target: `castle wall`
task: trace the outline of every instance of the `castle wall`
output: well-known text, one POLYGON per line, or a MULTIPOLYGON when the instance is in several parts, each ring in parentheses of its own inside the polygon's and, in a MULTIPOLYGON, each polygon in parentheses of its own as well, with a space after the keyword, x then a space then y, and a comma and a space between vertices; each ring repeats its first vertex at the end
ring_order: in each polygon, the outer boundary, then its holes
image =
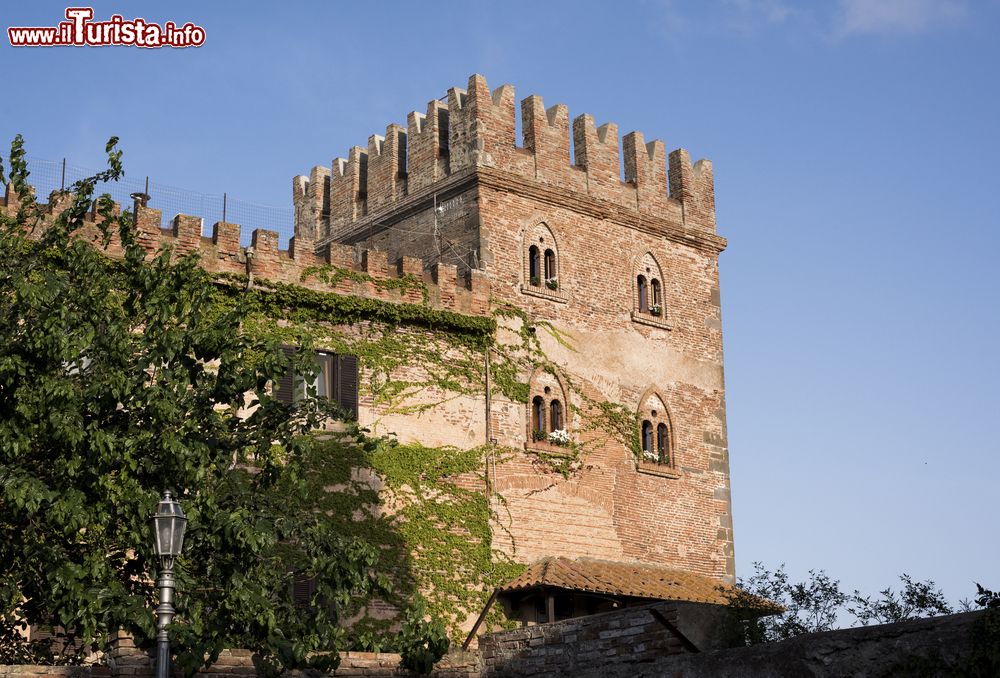
MULTIPOLYGON (((523 308, 534 320, 549 322, 573 348, 568 348, 542 328, 536 330, 546 354, 573 380, 583 385, 587 397, 615 402, 637 409, 643 394, 654 387, 664 399, 673 427, 675 466, 664 476, 656 464, 638 468, 632 452, 616 441, 606 442, 584 457, 584 470, 566 482, 559 478, 541 479, 529 462, 502 466, 498 481, 515 517, 510 528, 520 558, 529 561, 546 555, 589 556, 617 560, 636 560, 670 565, 730 580, 734 573, 724 401, 721 327, 716 253, 701 251, 576 211, 569 198, 564 206, 542 205, 536 200, 509 192, 482 190, 481 203, 484 240, 488 239, 493 299, 523 308), (664 327, 633 321, 634 263, 650 251, 663 271, 664 327), (524 257, 540 223, 547 225, 546 244, 557 244, 559 290, 534 289, 525 276, 524 257)), ((524 424, 499 428, 501 445, 524 445, 524 424)))
MULTIPOLYGON (((528 441, 528 406, 493 394, 489 435, 502 447, 523 450, 497 466, 495 485, 507 502, 509 519, 496 530, 496 547, 525 562, 549 555, 586 556, 667 564, 732 581, 735 576, 724 397, 721 326, 717 259, 726 242, 715 234, 714 193, 711 162, 692 163, 683 148, 667 154, 665 144, 634 131, 619 138, 618 126, 582 114, 571 121, 565 105, 546 107, 541 97, 529 96, 520 105, 523 136, 518 146, 513 87, 489 89, 481 76, 471 76, 467 89, 450 89, 447 101, 431 102, 426 116, 410 115, 411 154, 369 143, 368 171, 358 191, 368 197, 362 217, 351 204, 339 210, 332 202, 330 222, 314 229, 344 243, 362 242, 395 255, 409 250, 432 262, 456 256, 439 245, 444 237, 466 256, 472 251, 491 279, 492 307, 507 302, 555 328, 575 350, 538 329, 544 351, 575 385, 568 396, 571 407, 585 407, 584 400, 618 402, 634 411, 651 390, 668 413, 672 438, 673 464, 638 463, 631 449, 604 434, 587 431, 581 417, 569 426, 585 450, 582 467, 565 479, 539 459, 558 450, 528 441), (556 290, 531 279, 526 255, 531 244, 556 252, 556 290), (638 311, 636 276, 641 274, 662 284, 663 312, 658 318, 638 311), (432 210, 439 193, 453 200, 451 213, 432 210), (407 184, 389 180, 407 157, 407 184), (374 162, 392 169, 371 171, 374 162)), ((385 139, 408 143, 400 128, 389 127, 385 139)))

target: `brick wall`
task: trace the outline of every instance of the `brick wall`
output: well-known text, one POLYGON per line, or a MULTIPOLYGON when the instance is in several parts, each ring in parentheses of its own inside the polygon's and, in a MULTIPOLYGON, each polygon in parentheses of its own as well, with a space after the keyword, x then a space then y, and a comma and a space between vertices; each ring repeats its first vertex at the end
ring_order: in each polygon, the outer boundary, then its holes
MULTIPOLYGON (((505 84, 491 92, 482 76, 474 75, 465 89, 451 88, 446 101, 431 101, 426 116, 410 113, 407 133, 390 124, 384 139, 397 145, 387 157, 384 145, 352 150, 347 160, 334 160, 327 217, 320 207, 323 170, 295 180, 299 222, 321 215, 303 230, 322 242, 371 244, 395 257, 413 252, 429 262, 449 262, 462 270, 478 266, 489 276, 492 305, 510 304, 528 313, 533 320, 551 324, 573 349, 541 330, 537 334, 548 357, 573 386, 568 411, 585 406, 582 398, 620 403, 634 411, 652 393, 669 425, 673 465, 639 464, 628 447, 585 430, 583 417, 569 423, 575 441, 588 444, 582 468, 567 479, 542 464, 528 439, 528 407, 494 393, 489 415, 491 439, 518 452, 497 467, 495 487, 504 495, 509 512, 497 526, 495 547, 526 563, 546 555, 586 556, 667 564, 733 582, 735 574, 724 391, 718 257, 726 242, 715 233, 713 170, 708 160, 694 163, 682 148, 668 154, 664 143, 633 132, 620 137, 615 123, 600 125, 586 114, 571 120, 565 105, 546 107, 540 96, 529 96, 520 103, 523 136, 518 145, 514 88, 505 84), (532 244, 555 250, 558 290, 531 284, 526 253, 532 244), (639 274, 660 280, 664 312, 659 316, 639 313, 636 280, 639 274), (352 196, 368 196, 361 207, 352 196)), ((396 421, 401 436, 420 440, 418 420, 414 433, 396 421)), ((478 428, 482 405, 468 407, 478 428)))

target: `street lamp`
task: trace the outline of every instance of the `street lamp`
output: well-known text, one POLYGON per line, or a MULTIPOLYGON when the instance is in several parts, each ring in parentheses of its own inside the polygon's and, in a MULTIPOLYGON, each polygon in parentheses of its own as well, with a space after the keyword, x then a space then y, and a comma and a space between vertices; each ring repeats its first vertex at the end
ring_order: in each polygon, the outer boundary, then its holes
POLYGON ((158 649, 157 654, 156 678, 168 678, 170 670, 170 652, 167 625, 172 621, 175 611, 173 605, 175 585, 173 574, 174 559, 181 553, 187 520, 179 503, 173 499, 170 492, 166 491, 157 507, 157 511, 153 516, 155 544, 155 552, 160 562, 159 577, 157 583, 159 591, 159 604, 156 610, 158 631, 157 638, 158 649))

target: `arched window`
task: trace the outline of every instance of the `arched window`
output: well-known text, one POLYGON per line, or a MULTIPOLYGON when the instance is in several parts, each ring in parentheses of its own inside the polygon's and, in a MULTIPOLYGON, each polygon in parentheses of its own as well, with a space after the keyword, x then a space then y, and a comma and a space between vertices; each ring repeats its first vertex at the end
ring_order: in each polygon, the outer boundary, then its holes
POLYGON ((668 430, 666 424, 662 423, 657 424, 656 443, 656 451, 658 458, 661 463, 669 463, 669 451, 668 430))
POLYGON ((539 249, 536 245, 532 245, 529 249, 529 272, 530 284, 534 286, 541 286, 540 268, 540 258, 539 249))
POLYGON ((549 428, 550 432, 562 429, 563 427, 563 414, 561 402, 555 399, 550 402, 550 409, 549 428))
POLYGON ((526 429, 526 440, 528 448, 550 450, 552 446, 563 447, 572 446, 573 413, 569 406, 568 394, 565 385, 560 376, 552 371, 542 368, 537 368, 528 381, 529 392, 524 420, 526 429))
POLYGON ((546 249, 544 255, 544 270, 546 282, 548 284, 557 280, 556 261, 555 252, 551 249, 546 249))
POLYGON ((672 442, 673 425, 666 401, 656 389, 650 387, 640 399, 636 419, 639 424, 639 431, 641 446, 641 455, 638 461, 642 464, 654 464, 673 467, 676 463, 672 442))
POLYGON ((653 455, 653 428, 651 422, 645 419, 642 423, 641 435, 642 433, 642 448, 644 455, 653 455))
POLYGON ((545 428, 545 408, 544 399, 540 396, 536 396, 532 402, 531 424, 533 437, 539 433, 544 434, 545 428))
POLYGON ((648 251, 633 260, 633 279, 635 286, 633 293, 631 315, 634 321, 642 324, 669 329, 668 316, 668 291, 664 284, 663 270, 653 253, 648 251))

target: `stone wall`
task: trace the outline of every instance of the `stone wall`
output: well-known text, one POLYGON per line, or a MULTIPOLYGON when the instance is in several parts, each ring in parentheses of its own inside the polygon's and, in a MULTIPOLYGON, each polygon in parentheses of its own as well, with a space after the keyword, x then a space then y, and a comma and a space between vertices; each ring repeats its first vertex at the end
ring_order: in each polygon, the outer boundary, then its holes
POLYGON ((973 628, 983 611, 804 635, 787 641, 754 647, 694 652, 716 645, 718 640, 699 636, 699 610, 664 602, 480 637, 484 676, 511 677, 545 675, 587 678, 635 678, 667 676, 674 678, 819 678, 839 676, 910 676, 923 669, 934 669, 924 675, 950 675, 948 670, 969 657, 973 647, 973 628))
POLYGON ((600 614, 537 625, 481 636, 479 648, 483 656, 484 676, 573 675, 589 667, 600 666, 605 670, 617 665, 650 662, 659 657, 686 652, 687 637, 678 632, 678 608, 675 603, 664 602, 618 610, 600 614))
MULTIPOLYGON (((146 654, 126 648, 124 653, 110 658, 107 665, 100 664, 71 666, 0 665, 0 678, 150 678, 155 675, 155 662, 146 654)), ((392 678, 418 675, 402 667, 400 655, 393 653, 343 652, 339 666, 332 676, 367 676, 377 678, 392 678)), ((258 675, 251 652, 244 650, 224 650, 215 664, 197 674, 201 678, 214 678, 249 677, 258 675)), ((477 678, 482 674, 479 653, 457 650, 451 652, 440 661, 430 675, 434 678, 477 678)), ((287 675, 296 677, 310 675, 306 672, 295 671, 287 675)))
POLYGON ((584 670, 562 673, 583 678, 651 678, 663 676, 678 678, 828 678, 847 676, 867 677, 890 676, 951 676, 956 664, 969 658, 973 647, 973 626, 984 612, 972 612, 882 625, 840 630, 800 636, 780 643, 703 653, 661 657, 652 662, 609 665, 593 665, 584 670))

